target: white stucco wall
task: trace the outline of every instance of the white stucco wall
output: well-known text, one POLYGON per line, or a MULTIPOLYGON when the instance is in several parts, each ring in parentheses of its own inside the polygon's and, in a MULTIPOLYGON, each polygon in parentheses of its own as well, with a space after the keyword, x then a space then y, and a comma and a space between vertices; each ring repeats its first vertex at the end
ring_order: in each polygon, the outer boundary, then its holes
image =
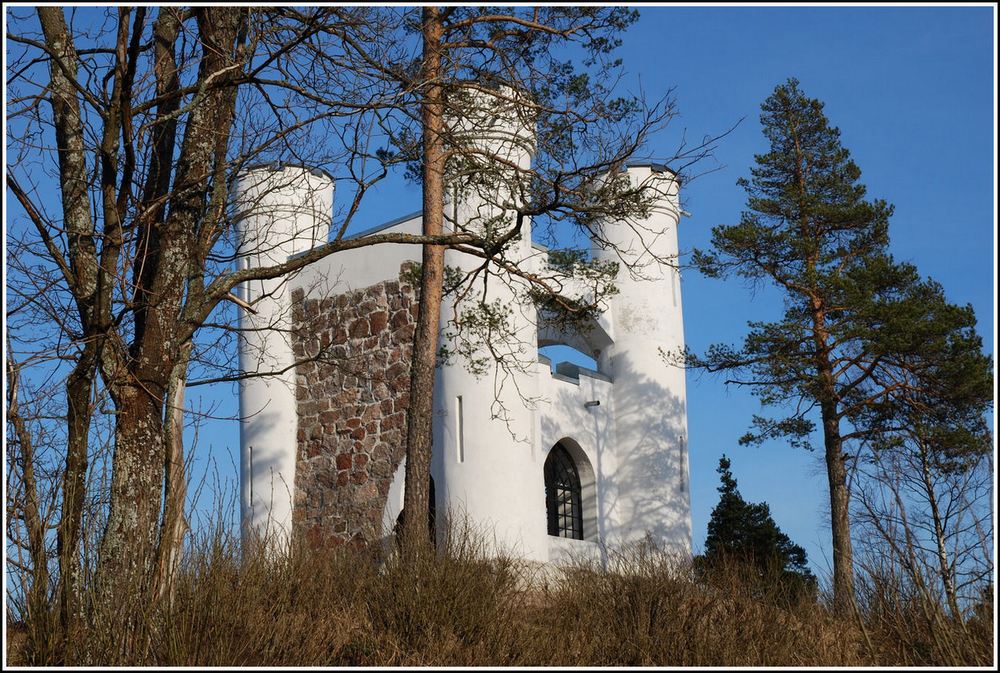
MULTIPOLYGON (((679 273, 657 261, 677 257, 678 190, 673 174, 648 167, 629 168, 629 179, 657 183, 664 194, 648 220, 636 223, 605 222, 601 230, 630 264, 641 266, 642 280, 623 269, 618 278, 619 291, 589 334, 561 334, 538 321, 533 308, 519 304, 513 289, 493 279, 487 298, 511 307, 516 338, 505 346, 521 365, 477 378, 459 360, 438 369, 435 387, 432 474, 435 480, 438 518, 467 519, 490 546, 540 562, 563 562, 573 557, 601 558, 602 543, 614 546, 638 541, 647 534, 666 548, 691 553, 684 372, 666 364, 659 351, 684 347, 679 273), (565 540, 547 535, 543 465, 550 449, 561 441, 572 446, 584 486, 584 541, 565 540), (552 374, 547 362, 538 360, 537 346, 564 342, 596 355, 601 374, 563 368, 563 374, 552 374)), ((244 518, 255 530, 267 525, 285 537, 290 530, 296 444, 294 370, 280 377, 250 380, 241 388, 244 518)), ((259 315, 242 314, 241 325, 253 326, 288 320, 288 292, 299 287, 312 297, 337 295, 396 278, 402 263, 420 260, 420 246, 388 244, 337 253, 305 269, 285 283, 270 281, 245 289, 244 298, 257 302, 259 315)), ((244 225, 245 236, 265 231, 272 246, 265 256, 246 256, 249 264, 272 263, 325 240, 332 204, 332 186, 301 173, 310 190, 278 189, 258 201, 252 186, 240 184, 242 199, 259 207, 244 225), (315 205, 286 218, 278 202, 307 198, 315 205)), ((263 332, 249 335, 240 363, 248 371, 264 366, 249 354, 265 352, 272 368, 292 361, 284 334, 263 332)), ((389 529, 403 503, 401 470, 391 486, 382 521, 389 529)), ((530 223, 514 255, 537 268, 544 264, 544 252, 530 245, 530 223)), ((489 211, 481 201, 456 205, 454 211, 469 229, 479 226, 477 217, 489 211)), ((419 214, 392 223, 379 231, 420 232, 419 214)), ((472 270, 481 260, 448 250, 445 264, 472 270)), ((595 258, 618 259, 616 252, 594 248, 595 258)), ((442 316, 443 331, 454 307, 448 297, 442 316)), ((516 160, 525 165, 531 159, 526 150, 516 160)))
POLYGON ((680 211, 678 199, 679 185, 672 172, 641 165, 627 170, 633 184, 653 184, 662 193, 657 205, 646 220, 631 222, 606 222, 601 233, 618 250, 595 248, 594 256, 601 259, 619 259, 623 255, 637 273, 621 266, 617 281, 620 293, 610 300, 610 316, 614 326, 615 342, 600 353, 599 365, 614 378, 614 470, 607 475, 609 487, 616 491, 614 516, 619 524, 609 529, 608 542, 613 545, 636 542, 648 533, 657 542, 682 553, 690 553, 691 526, 687 452, 686 401, 684 370, 667 364, 662 353, 684 348, 683 323, 678 270, 668 262, 677 258, 677 229, 680 211))
MULTIPOLYGON (((295 470, 296 404, 294 360, 288 331, 291 327, 290 287, 295 278, 246 281, 239 289, 239 296, 252 310, 239 309, 239 356, 241 371, 254 373, 277 372, 272 376, 243 379, 240 384, 240 435, 241 453, 240 482, 243 535, 253 532, 271 540, 275 547, 282 548, 290 535, 295 470)), ((237 231, 241 268, 269 266, 285 262, 289 257, 326 242, 332 213, 334 182, 327 174, 299 167, 264 167, 247 170, 237 181, 235 202, 240 214, 237 231)))

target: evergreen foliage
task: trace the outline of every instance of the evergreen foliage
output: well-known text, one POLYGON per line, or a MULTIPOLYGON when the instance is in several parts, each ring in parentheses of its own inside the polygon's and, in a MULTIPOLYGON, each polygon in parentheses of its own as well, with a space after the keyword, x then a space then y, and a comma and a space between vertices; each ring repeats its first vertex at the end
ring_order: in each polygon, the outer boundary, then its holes
POLYGON ((994 380, 992 356, 983 352, 982 338, 975 332, 976 319, 971 306, 958 306, 948 303, 939 284, 929 279, 914 285, 887 310, 874 317, 872 329, 879 339, 872 345, 880 348, 883 361, 881 375, 884 383, 895 387, 893 393, 856 406, 858 410, 851 416, 854 423, 867 429, 869 444, 874 451, 899 450, 926 452, 938 470, 945 472, 961 472, 992 449, 992 434, 986 419, 993 403, 994 380))
POLYGON ((752 430, 740 439, 741 445, 781 439, 811 450, 817 429, 822 439, 829 484, 836 609, 849 615, 854 597, 848 478, 852 464, 867 450, 902 446, 918 431, 923 442, 932 441, 941 457, 982 452, 986 414, 992 390, 992 360, 983 353, 972 309, 949 304, 939 283, 921 278, 915 266, 895 261, 888 251, 888 224, 894 208, 884 201, 867 199, 860 171, 823 112, 823 102, 806 97, 794 78, 778 86, 762 106, 761 124, 771 149, 757 157, 750 178, 738 181, 748 193, 747 208, 737 225, 718 225, 712 232, 712 250, 696 250, 692 261, 705 274, 712 277, 738 276, 752 284, 769 283, 783 293, 784 313, 776 322, 754 321, 742 345, 713 344, 703 356, 685 353, 688 366, 729 374, 727 382, 750 386, 764 405, 787 412, 776 417, 754 416, 752 430))
POLYGON ((721 480, 719 503, 714 508, 709 522, 704 555, 697 560, 697 564, 702 570, 734 562, 751 566, 762 579, 774 579, 798 595, 815 595, 816 579, 808 568, 806 551, 782 532, 772 517, 767 502, 751 503, 744 500, 730 469, 732 463, 724 454, 719 462, 718 472, 721 480))

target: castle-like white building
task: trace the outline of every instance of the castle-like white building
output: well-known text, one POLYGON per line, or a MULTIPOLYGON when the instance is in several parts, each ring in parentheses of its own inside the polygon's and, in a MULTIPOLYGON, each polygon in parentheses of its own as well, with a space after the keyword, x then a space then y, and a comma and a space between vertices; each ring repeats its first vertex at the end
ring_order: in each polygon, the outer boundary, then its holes
MULTIPOLYGON (((679 271, 662 260, 676 259, 679 208, 677 176, 661 165, 630 165, 629 180, 654 184, 662 196, 644 222, 604 222, 600 238, 614 246, 593 244, 593 258, 625 261, 606 309, 590 326, 567 333, 548 323, 515 289, 498 282, 488 283, 489 298, 510 305, 517 337, 504 347, 521 362, 503 380, 491 374, 475 377, 459 358, 438 368, 434 396, 432 496, 438 522, 444 513, 465 518, 497 545, 534 561, 553 562, 582 555, 600 559, 603 548, 635 542, 647 535, 668 549, 689 555, 691 542, 684 371, 666 364, 660 352, 684 347, 679 271), (597 370, 562 362, 554 367, 537 349, 561 343, 593 356, 597 370)), ((319 544, 371 541, 392 532, 403 503, 405 420, 417 296, 408 269, 422 257, 418 245, 382 244, 335 253, 287 278, 245 283, 240 298, 253 309, 241 311, 240 367, 252 376, 241 383, 241 494, 244 533, 265 533, 280 541, 298 533, 319 544)), ((328 241, 335 183, 326 173, 293 166, 263 166, 244 172, 237 187, 243 265, 271 265, 328 241)), ((452 227, 472 228, 490 207, 472 192, 448 204, 452 227)), ((527 271, 544 272, 548 253, 526 235, 513 254, 527 271)), ((422 232, 419 212, 362 233, 422 232)), ((483 261, 449 249, 445 264, 469 270, 483 261)), ((503 147, 519 165, 528 165, 531 150, 515 143, 503 147)), ((455 308, 446 295, 442 330, 455 308)))

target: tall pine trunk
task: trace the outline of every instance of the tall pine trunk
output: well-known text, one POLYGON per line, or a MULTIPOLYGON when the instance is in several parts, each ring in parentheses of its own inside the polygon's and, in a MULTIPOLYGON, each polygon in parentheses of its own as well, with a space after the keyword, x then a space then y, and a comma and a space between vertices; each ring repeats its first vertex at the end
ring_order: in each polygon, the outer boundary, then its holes
POLYGON ((819 396, 829 491, 833 556, 834 611, 842 617, 853 614, 854 600, 853 559, 849 513, 850 504, 844 451, 835 378, 829 352, 829 336, 826 326, 826 317, 821 303, 814 299, 811 307, 813 319, 813 336, 816 348, 815 364, 819 380, 819 396))
POLYGON ((849 516, 849 492, 847 484, 847 473, 836 405, 825 401, 821 404, 822 410, 824 442, 830 500, 833 564, 834 611, 838 614, 846 617, 852 614, 854 603, 853 556, 849 516))
MULTIPOLYGON (((429 485, 432 444, 433 392, 443 289, 444 250, 442 246, 425 244, 423 248, 419 307, 414 342, 407 419, 407 439, 402 550, 404 557, 411 559, 430 549, 427 523, 429 514, 429 485)), ((422 80, 426 86, 421 112, 423 131, 423 235, 438 236, 443 233, 444 183, 445 155, 442 135, 444 110, 440 77, 443 28, 439 8, 426 6, 422 11, 423 55, 422 80)))
MULTIPOLYGON (((831 532, 833 551, 834 612, 845 617, 853 614, 854 602, 853 559, 849 513, 850 505, 843 442, 841 431, 836 376, 831 360, 831 339, 828 327, 825 304, 814 285, 810 282, 808 306, 812 322, 812 336, 815 346, 814 365, 819 381, 818 399, 821 413, 830 502, 831 532)), ((814 246, 806 252, 806 278, 811 281, 816 278, 819 254, 822 244, 818 228, 806 214, 802 213, 799 218, 799 235, 803 241, 810 241, 814 246)), ((794 144, 796 185, 802 202, 807 203, 811 196, 807 181, 811 165, 804 154, 798 123, 791 123, 790 133, 794 144)))

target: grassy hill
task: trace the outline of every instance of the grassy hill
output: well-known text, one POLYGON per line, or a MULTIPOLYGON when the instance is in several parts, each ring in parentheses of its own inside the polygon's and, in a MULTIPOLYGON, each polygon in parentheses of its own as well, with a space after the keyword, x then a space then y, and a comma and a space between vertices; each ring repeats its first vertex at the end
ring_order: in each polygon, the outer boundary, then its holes
POLYGON ((377 548, 299 549, 281 560, 238 548, 234 541, 219 536, 195 546, 186 558, 171 601, 159 611, 135 604, 128 595, 90 600, 88 613, 62 647, 43 619, 27 624, 8 621, 8 664, 204 666, 444 666, 937 666, 990 665, 993 654, 992 616, 959 623, 947 617, 941 606, 926 605, 893 584, 859 577, 861 592, 858 617, 848 622, 835 619, 821 600, 804 600, 784 595, 779 585, 733 566, 697 576, 690 566, 646 546, 612 557, 607 570, 581 564, 555 574, 510 558, 487 560, 472 536, 450 541, 437 557, 409 567, 377 548))

